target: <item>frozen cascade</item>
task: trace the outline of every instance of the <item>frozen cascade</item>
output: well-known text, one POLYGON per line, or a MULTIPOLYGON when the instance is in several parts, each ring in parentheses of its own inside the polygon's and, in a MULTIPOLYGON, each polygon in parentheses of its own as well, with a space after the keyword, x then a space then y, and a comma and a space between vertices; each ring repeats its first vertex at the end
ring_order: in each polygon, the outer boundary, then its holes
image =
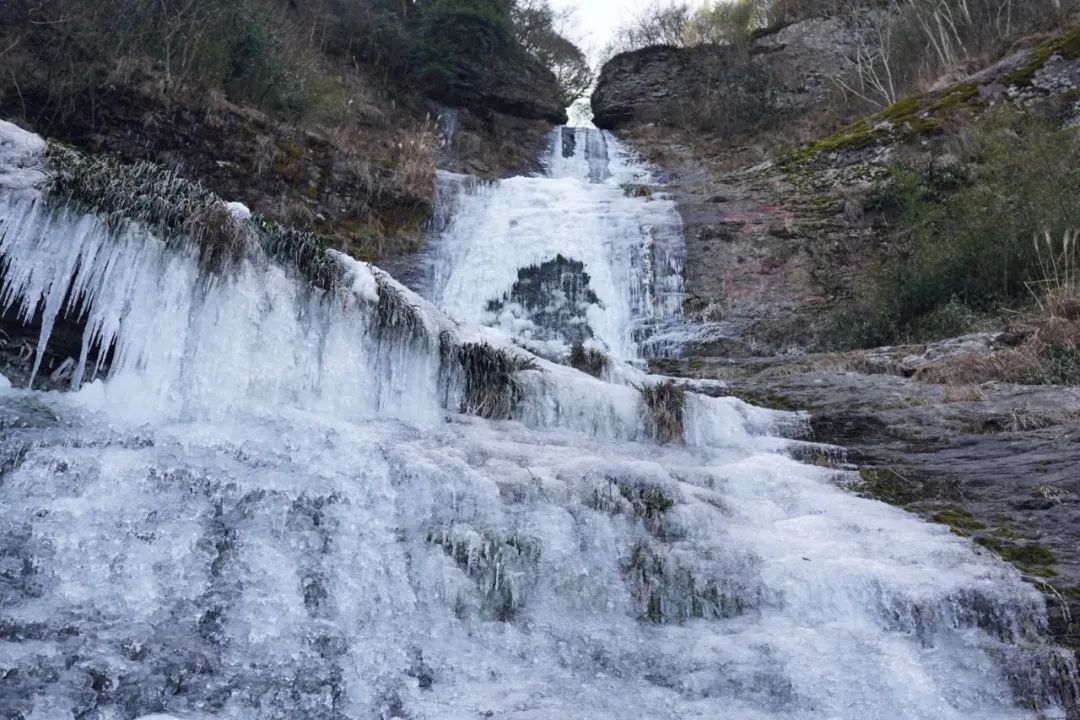
POLYGON ((0 718, 120 720, 160 714, 183 719, 478 719, 729 718, 733 720, 1000 719, 1066 716, 1057 701, 1070 661, 1039 641, 1046 619, 1042 597, 1013 570, 941 528, 837 488, 833 470, 797 463, 776 431, 792 417, 727 399, 687 396, 685 442, 662 446, 648 440, 639 392, 536 359, 506 343, 500 351, 516 358, 510 420, 488 420, 458 412, 477 378, 456 362, 465 347, 504 343, 487 328, 457 324, 371 266, 338 256, 346 285, 331 296, 253 250, 232 273, 208 276, 189 247, 168 242, 138 222, 111 223, 41 194, 41 146, 0 123, 0 250, 4 307, 40 324, 43 347, 58 322, 79 320, 85 331, 72 393, 0 388, 0 718), (414 309, 415 323, 398 323, 402 302, 414 309))
POLYGON ((680 219, 673 202, 656 190, 656 177, 610 134, 593 128, 556 128, 549 142, 545 176, 515 178, 463 188, 460 177, 444 173, 439 179, 441 204, 453 207, 434 231, 430 279, 421 291, 450 316, 469 323, 493 326, 557 352, 574 342, 595 346, 622 360, 676 353, 681 322, 683 249, 680 219))

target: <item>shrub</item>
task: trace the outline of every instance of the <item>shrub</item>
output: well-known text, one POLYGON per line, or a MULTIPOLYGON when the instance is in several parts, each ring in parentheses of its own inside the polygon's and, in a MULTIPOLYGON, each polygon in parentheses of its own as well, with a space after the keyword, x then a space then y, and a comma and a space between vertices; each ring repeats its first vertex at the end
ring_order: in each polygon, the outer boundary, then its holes
POLYGON ((415 49, 419 76, 431 84, 447 84, 454 85, 468 82, 474 69, 484 62, 504 63, 513 57, 513 50, 517 49, 513 26, 509 17, 494 0, 435 0, 424 12, 415 49))
POLYGON ((1080 225, 1080 205, 1074 201, 1080 189, 1080 142, 1074 132, 1002 109, 979 124, 974 132, 970 180, 964 170, 902 166, 894 168, 886 200, 894 207, 896 249, 882 251, 863 291, 866 310, 847 321, 849 328, 863 324, 864 341, 875 343, 939 336, 966 325, 971 313, 1030 300, 1032 287, 1044 283, 1049 260, 1032 237, 1064 237, 1067 231, 1080 225))

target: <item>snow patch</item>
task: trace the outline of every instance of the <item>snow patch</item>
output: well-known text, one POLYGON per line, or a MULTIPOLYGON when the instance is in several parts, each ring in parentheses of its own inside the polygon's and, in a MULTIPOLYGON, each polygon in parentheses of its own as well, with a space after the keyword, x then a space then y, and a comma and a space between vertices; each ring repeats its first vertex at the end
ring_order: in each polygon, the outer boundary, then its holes
POLYGON ((229 202, 224 205, 227 211, 233 219, 240 221, 246 221, 251 219, 252 215, 251 211, 245 204, 238 202, 229 202))
POLYGON ((330 254, 337 259, 346 271, 349 288, 362 300, 372 303, 378 302, 378 286, 370 264, 365 262, 361 262, 339 251, 329 250, 330 254))
POLYGON ((11 123, 0 120, 0 189, 17 189, 29 187, 39 184, 46 177, 43 171, 46 143, 42 138, 11 123))

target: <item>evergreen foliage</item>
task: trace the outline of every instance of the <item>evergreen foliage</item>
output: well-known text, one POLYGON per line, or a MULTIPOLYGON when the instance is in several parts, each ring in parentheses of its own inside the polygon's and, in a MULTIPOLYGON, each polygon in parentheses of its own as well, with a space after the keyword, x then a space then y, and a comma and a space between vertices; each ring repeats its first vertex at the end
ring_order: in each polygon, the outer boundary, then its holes
MULTIPOLYGON (((0 35, 0 104, 42 95, 51 99, 51 111, 76 112, 85 95, 98 94, 103 87, 152 78, 165 94, 204 89, 218 90, 232 101, 294 116, 318 113, 326 100, 348 102, 334 94, 335 78, 361 72, 365 78, 379 78, 392 94, 419 82, 425 88, 478 83, 487 75, 518 72, 538 60, 558 75, 571 59, 588 68, 580 52, 553 29, 558 17, 543 0, 316 0, 300 3, 265 0, 163 0, 152 2, 129 0, 48 0, 40 3, 16 3, 2 8, 0 35)), ((580 76, 563 80, 581 82, 580 76)))

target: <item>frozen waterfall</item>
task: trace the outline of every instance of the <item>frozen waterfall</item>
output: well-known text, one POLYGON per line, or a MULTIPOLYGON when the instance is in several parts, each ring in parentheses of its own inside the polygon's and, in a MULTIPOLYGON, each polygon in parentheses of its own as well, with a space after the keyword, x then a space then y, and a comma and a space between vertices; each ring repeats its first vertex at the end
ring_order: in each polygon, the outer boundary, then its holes
MULTIPOLYGON (((0 718, 126 720, 160 713, 184 720, 468 719, 997 720, 1063 716, 1072 661, 1041 641, 1045 602, 1015 571, 943 528, 840 489, 837 471, 793 460, 800 443, 779 436, 798 418, 724 398, 685 395, 683 441, 659 445, 650 430, 650 407, 634 383, 611 384, 530 355, 491 326, 531 331, 542 342, 567 343, 566 324, 537 322, 535 311, 513 308, 521 268, 565 258, 561 267, 596 296, 576 295, 593 338, 621 357, 635 358, 660 321, 673 317, 674 276, 639 281, 676 229, 666 200, 630 197, 578 154, 558 153, 549 178, 520 178, 476 189, 449 225, 446 269, 434 294, 448 315, 371 266, 329 253, 336 283, 311 283, 301 269, 256 243, 228 270, 210 271, 187 237, 170 237, 152 222, 94 212, 50 186, 41 140, 0 122, 0 310, 35 330, 24 371, 71 391, 0 388, 0 718), (589 247, 585 230, 603 225, 605 247, 589 247)), ((618 165, 621 149, 586 132, 585 148, 605 144, 611 176, 645 171, 618 165)), ((239 213, 231 222, 248 237, 271 231, 239 213)))
POLYGON ((680 219, 673 202, 655 189, 656 179, 646 167, 634 162, 629 150, 609 134, 593 128, 557 128, 549 142, 544 176, 514 178, 490 183, 463 183, 461 176, 441 175, 440 206, 450 208, 449 219, 437 224, 431 255, 431 277, 421 290, 451 317, 474 324, 493 326, 556 353, 575 342, 592 346, 622 360, 675 353, 681 316, 683 250, 680 219))

